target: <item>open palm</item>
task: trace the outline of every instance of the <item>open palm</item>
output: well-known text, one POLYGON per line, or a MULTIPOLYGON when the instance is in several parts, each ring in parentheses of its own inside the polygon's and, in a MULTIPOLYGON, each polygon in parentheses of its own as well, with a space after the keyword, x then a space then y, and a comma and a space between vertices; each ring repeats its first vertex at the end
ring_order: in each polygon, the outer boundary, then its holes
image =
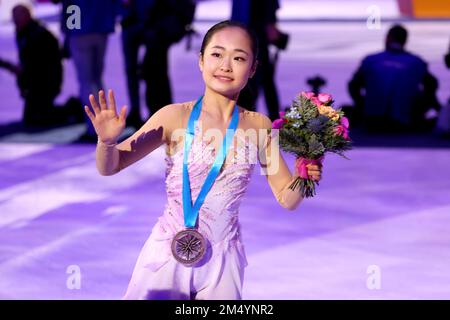
POLYGON ((108 144, 117 142, 117 140, 124 130, 126 121, 126 106, 122 107, 119 115, 117 114, 114 96, 112 90, 108 90, 108 103, 107 103, 104 91, 102 89, 99 93, 99 103, 92 94, 89 97, 93 113, 88 106, 85 106, 85 111, 91 121, 98 136, 101 141, 108 144))

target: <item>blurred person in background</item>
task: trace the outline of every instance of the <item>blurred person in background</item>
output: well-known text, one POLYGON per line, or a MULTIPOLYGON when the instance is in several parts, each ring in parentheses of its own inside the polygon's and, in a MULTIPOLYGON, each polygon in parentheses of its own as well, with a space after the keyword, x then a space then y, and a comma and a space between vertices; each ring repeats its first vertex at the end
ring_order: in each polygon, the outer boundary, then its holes
POLYGON ((391 132, 414 131, 427 131, 432 129, 436 121, 437 113, 441 108, 436 96, 438 81, 429 71, 426 62, 420 57, 405 50, 405 45, 407 41, 407 31, 402 25, 394 25, 388 32, 386 39, 384 51, 365 57, 348 85, 349 92, 353 100, 355 109, 350 113, 353 117, 352 121, 362 123, 365 128, 371 131, 386 131, 391 132))
POLYGON ((273 46, 280 50, 285 50, 288 42, 288 35, 280 31, 277 26, 277 19, 276 12, 279 8, 279 4, 278 0, 233 0, 232 7, 232 15, 231 19, 246 24, 255 34, 259 44, 259 53, 258 67, 256 73, 249 81, 246 87, 241 93, 238 104, 248 110, 255 111, 260 88, 264 91, 265 100, 268 111, 269 118, 273 121, 279 117, 279 98, 278 93, 274 79, 276 62, 278 54, 273 58, 270 54, 269 46, 273 46))
POLYGON ((121 22, 122 28, 122 43, 130 104, 130 109, 128 117, 130 123, 134 128, 139 129, 143 123, 140 112, 139 82, 142 78, 146 84, 145 100, 150 116, 164 106, 172 103, 172 94, 168 64, 168 55, 170 47, 182 39, 189 31, 190 25, 194 19, 196 4, 194 0, 122 0, 121 11, 122 18, 121 22), (146 49, 143 59, 139 59, 139 50, 142 46, 146 49))
MULTIPOLYGON (((447 102, 443 107, 439 115, 439 117, 437 121, 437 129, 438 133, 442 134, 443 136, 450 137, 450 96, 447 102)), ((444 55, 444 62, 447 68, 450 69, 450 47, 449 47, 448 51, 449 52, 444 55)))
MULTIPOLYGON (((113 33, 115 29, 115 22, 119 4, 118 0, 52 0, 53 3, 62 3, 62 16, 61 27, 67 38, 68 49, 73 60, 76 70, 79 88, 79 97, 83 105, 89 105, 88 97, 91 92, 97 92, 103 88, 103 76, 105 56, 109 34, 113 33), (67 22, 71 20, 77 12, 69 9, 78 6, 80 15, 78 18, 80 22, 79 27, 75 26, 70 26, 67 22)), ((86 116, 86 131, 79 139, 80 142, 96 142, 97 137, 94 128, 86 116)))
POLYGON ((0 61, 0 66, 7 69, 16 75, 17 79, 17 84, 21 95, 25 101, 24 109, 22 119, 23 124, 28 127, 40 127, 58 124, 59 118, 54 105, 54 101, 60 92, 62 83, 62 76, 63 70, 61 60, 60 50, 58 41, 54 35, 49 31, 38 21, 33 18, 30 10, 27 6, 19 4, 13 7, 12 14, 15 27, 17 48, 19 57, 19 65, 5 61, 0 61))

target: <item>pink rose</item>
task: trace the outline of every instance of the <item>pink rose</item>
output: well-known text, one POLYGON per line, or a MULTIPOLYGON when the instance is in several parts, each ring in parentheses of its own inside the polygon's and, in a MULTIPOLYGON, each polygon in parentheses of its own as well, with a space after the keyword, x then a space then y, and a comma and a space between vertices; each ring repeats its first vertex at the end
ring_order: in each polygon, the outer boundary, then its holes
POLYGON ((316 95, 312 92, 303 92, 305 91, 301 92, 301 96, 306 97, 304 98, 310 99, 316 95))
POLYGON ((317 97, 319 101, 323 104, 325 104, 331 101, 332 100, 332 96, 329 94, 324 93, 320 93, 317 97))
POLYGON ((340 124, 346 128, 347 130, 349 127, 349 122, 348 118, 344 117, 341 117, 340 120, 340 124))
POLYGON ((284 118, 285 114, 285 112, 281 111, 283 112, 279 112, 280 119, 276 119, 272 124, 272 128, 274 129, 278 129, 282 128, 283 124, 288 122, 288 120, 284 118))
POLYGON ((311 102, 317 106, 318 107, 322 105, 322 104, 317 97, 313 96, 315 97, 310 98, 311 102))
POLYGON ((344 139, 349 140, 348 129, 343 125, 339 125, 334 129, 335 134, 342 136, 344 139))
POLYGON ((272 126, 273 129, 281 129, 283 126, 285 122, 286 124, 287 120, 285 119, 277 119, 273 121, 272 126))

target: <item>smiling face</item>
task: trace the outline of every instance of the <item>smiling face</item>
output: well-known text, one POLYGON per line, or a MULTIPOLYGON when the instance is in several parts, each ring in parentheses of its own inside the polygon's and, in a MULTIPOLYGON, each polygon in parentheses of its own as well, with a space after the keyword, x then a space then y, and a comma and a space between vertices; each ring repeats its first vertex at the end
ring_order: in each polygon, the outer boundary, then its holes
POLYGON ((240 27, 230 26, 217 31, 213 35, 204 49, 203 54, 200 55, 199 65, 207 88, 217 93, 232 99, 237 99, 238 94, 245 86, 249 78, 254 74, 256 67, 254 60, 254 54, 248 33, 240 27))

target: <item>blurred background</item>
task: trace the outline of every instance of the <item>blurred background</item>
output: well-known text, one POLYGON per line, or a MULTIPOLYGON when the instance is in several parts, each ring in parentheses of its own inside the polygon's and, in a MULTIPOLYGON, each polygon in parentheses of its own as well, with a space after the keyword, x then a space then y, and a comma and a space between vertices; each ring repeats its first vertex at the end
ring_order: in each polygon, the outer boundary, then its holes
MULTIPOLYGON (((168 1, 157 10, 152 6, 159 1, 30 1, 0 0, 0 204, 0 299, 118 299, 123 294, 139 251, 165 204, 164 175, 164 150, 159 149, 142 161, 113 177, 99 177, 95 167, 95 133, 86 120, 82 108, 89 93, 111 88, 115 91, 117 104, 130 106, 124 138, 133 133, 158 109, 168 103, 195 100, 203 91, 203 82, 197 63, 203 34, 216 22, 232 18, 244 21, 259 29, 266 53, 261 75, 249 87, 242 105, 268 115, 274 120, 301 90, 332 93, 337 108, 343 108, 350 118, 350 134, 355 145, 347 160, 333 156, 326 158, 323 180, 314 199, 305 201, 294 215, 286 214, 276 202, 264 178, 255 172, 247 195, 241 207, 241 220, 249 263, 244 286, 244 299, 450 299, 450 277, 446 269, 450 262, 450 168, 450 0, 273 0, 270 14, 262 9, 264 1, 251 7, 252 1, 211 0, 195 1, 168 1), (162 12, 167 14, 171 26, 179 24, 182 28, 166 28, 165 42, 159 38, 162 12)), ((285 155, 292 169, 294 158, 285 155)))

